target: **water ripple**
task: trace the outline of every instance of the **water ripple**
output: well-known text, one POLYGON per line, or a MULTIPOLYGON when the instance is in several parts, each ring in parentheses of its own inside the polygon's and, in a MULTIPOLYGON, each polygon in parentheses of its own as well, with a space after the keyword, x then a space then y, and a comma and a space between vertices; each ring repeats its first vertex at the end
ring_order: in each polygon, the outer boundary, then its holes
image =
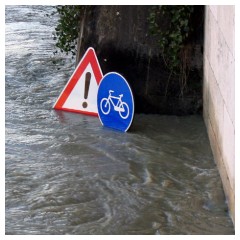
POLYGON ((49 18, 44 15, 53 11, 53 6, 6 6, 5 26, 6 94, 5 101, 6 108, 5 193, 5 234, 206 234, 234 234, 234 229, 228 213, 220 178, 214 162, 203 121, 200 116, 181 117, 150 115, 136 115, 131 133, 123 134, 102 127, 98 118, 52 110, 53 105, 73 71, 75 64, 71 57, 59 54, 54 56, 55 46, 52 36, 58 16, 49 18))

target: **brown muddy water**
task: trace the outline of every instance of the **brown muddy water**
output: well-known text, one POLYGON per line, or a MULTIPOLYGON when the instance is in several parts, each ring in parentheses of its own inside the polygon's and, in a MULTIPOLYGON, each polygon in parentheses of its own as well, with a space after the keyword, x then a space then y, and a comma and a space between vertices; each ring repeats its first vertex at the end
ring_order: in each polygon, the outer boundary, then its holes
POLYGON ((6 69, 5 90, 6 123, 5 154, 5 234, 12 234, 210 234, 234 234, 234 228, 229 215, 220 177, 214 162, 202 116, 191 116, 181 117, 137 114, 135 117, 130 133, 122 133, 103 128, 98 118, 52 110, 53 105, 74 69, 74 61, 64 55, 52 55, 55 50, 52 34, 56 25, 57 16, 49 18, 44 15, 53 11, 52 6, 6 6, 5 11, 5 50, 6 69))

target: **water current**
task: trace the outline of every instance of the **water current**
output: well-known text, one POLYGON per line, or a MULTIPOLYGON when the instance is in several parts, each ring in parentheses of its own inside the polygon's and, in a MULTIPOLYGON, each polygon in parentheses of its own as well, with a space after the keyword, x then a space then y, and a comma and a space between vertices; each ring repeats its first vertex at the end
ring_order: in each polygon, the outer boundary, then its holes
POLYGON ((56 48, 52 37, 58 16, 46 17, 55 9, 51 6, 5 6, 5 59, 6 63, 5 82, 6 135, 5 142, 5 234, 206 234, 234 234, 234 228, 229 215, 220 177, 214 162, 202 117, 198 115, 182 117, 138 114, 135 117, 131 131, 127 133, 122 133, 102 127, 98 118, 61 111, 56 111, 51 108, 74 70, 75 64, 71 57, 63 55, 52 55, 56 48))

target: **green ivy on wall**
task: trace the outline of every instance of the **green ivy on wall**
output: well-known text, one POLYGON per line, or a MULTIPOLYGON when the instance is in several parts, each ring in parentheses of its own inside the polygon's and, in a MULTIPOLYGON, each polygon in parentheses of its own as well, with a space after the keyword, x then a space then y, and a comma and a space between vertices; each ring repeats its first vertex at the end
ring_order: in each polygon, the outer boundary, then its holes
MULTIPOLYGON (((156 37, 167 67, 171 70, 172 73, 179 73, 181 70, 181 50, 183 49, 184 43, 192 29, 190 27, 190 17, 193 12, 194 6, 184 5, 174 6, 176 5, 164 5, 160 6, 153 6, 151 7, 148 19, 150 32, 156 37), (165 25, 165 28, 161 27, 165 25)), ((72 53, 72 56, 76 54, 77 43, 78 35, 80 31, 80 20, 88 6, 84 5, 65 5, 63 6, 56 6, 56 12, 59 16, 57 27, 55 29, 55 34, 54 38, 56 41, 56 45, 60 50, 61 52, 72 53)))
POLYGON ((177 6, 175 5, 164 5, 162 6, 152 6, 148 17, 150 33, 156 37, 160 48, 162 53, 162 56, 165 61, 166 66, 170 69, 171 73, 177 73, 181 72, 181 64, 183 59, 181 59, 181 51, 187 38, 192 30, 190 26, 190 17, 193 12, 194 6, 184 5, 177 6))
POLYGON ((56 40, 56 45, 60 50, 62 52, 71 53, 73 56, 76 55, 76 52, 78 35, 80 31, 80 21, 85 9, 88 6, 74 5, 66 5, 62 6, 56 6, 56 12, 59 16, 57 27, 56 26, 55 31, 54 40, 56 40))

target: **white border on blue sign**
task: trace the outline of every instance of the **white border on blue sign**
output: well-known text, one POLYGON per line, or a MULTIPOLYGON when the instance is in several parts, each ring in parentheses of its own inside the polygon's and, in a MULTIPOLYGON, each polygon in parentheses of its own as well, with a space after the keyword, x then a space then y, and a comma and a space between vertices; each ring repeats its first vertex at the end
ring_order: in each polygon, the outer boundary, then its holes
MULTIPOLYGON (((104 75, 102 79, 104 79, 107 75, 112 74, 116 74, 120 76, 122 78, 123 78, 130 90, 133 104, 133 112, 131 120, 128 127, 125 131, 126 133, 130 127, 131 127, 134 116, 135 108, 134 98, 131 87, 130 86, 127 80, 120 74, 116 72, 108 72, 108 73, 104 75)), ((101 123, 104 127, 104 125, 100 117, 99 118, 101 123)), ((102 82, 102 80, 101 80, 99 85, 99 89, 102 82)))

